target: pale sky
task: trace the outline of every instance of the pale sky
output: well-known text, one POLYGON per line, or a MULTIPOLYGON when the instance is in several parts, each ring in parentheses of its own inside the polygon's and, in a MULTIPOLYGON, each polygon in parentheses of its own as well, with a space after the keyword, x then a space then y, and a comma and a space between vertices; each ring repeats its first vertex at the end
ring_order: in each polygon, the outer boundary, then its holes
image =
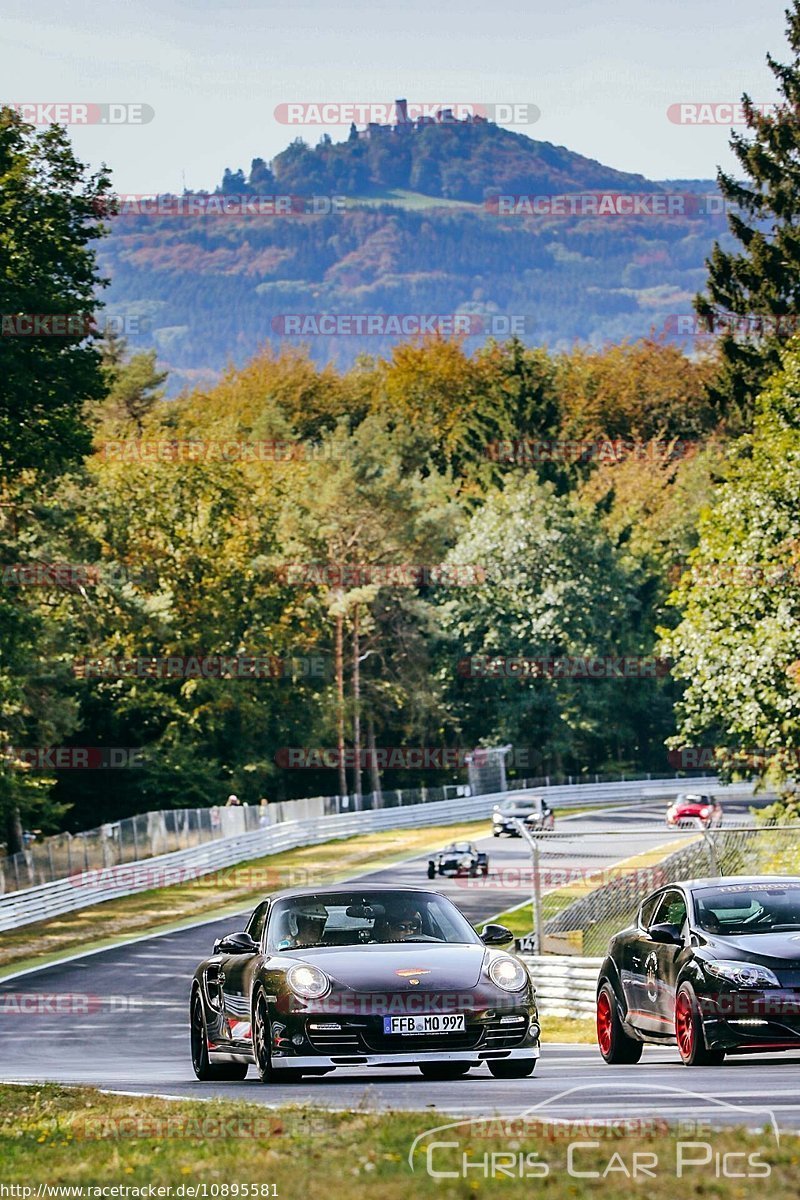
MULTIPOLYGON (((765 64, 766 50, 785 61, 784 0, 513 0, 502 3, 471 0, 298 0, 236 0, 224 6, 204 0, 71 1, 68 5, 30 6, 30 0, 5 0, 0 29, 0 101, 149 104, 156 116, 146 125, 70 127, 77 153, 93 165, 107 161, 119 192, 144 193, 213 188, 227 166, 248 169, 252 157, 270 158, 298 134, 314 145, 325 128, 289 128, 274 119, 276 105, 293 101, 382 102, 404 96, 413 102, 534 103, 542 119, 520 131, 649 178, 711 178, 719 165, 732 167, 726 125, 698 127, 670 123, 666 109, 677 102, 736 102, 745 90, 759 103, 775 100, 772 76, 765 64)), ((347 136, 347 127, 328 128, 335 141, 347 136)))

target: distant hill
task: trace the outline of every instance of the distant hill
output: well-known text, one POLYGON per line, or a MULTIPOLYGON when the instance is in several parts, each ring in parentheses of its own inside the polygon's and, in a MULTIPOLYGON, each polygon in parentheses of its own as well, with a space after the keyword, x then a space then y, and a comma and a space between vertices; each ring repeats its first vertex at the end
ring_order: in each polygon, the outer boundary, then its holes
POLYGON ((256 158, 246 181, 242 172, 227 172, 221 188, 226 191, 321 193, 368 196, 389 189, 401 189, 445 199, 480 203, 497 192, 568 192, 594 190, 653 191, 659 187, 642 176, 617 171, 562 147, 534 140, 486 121, 462 120, 421 126, 378 126, 359 133, 353 128, 349 140, 336 144, 326 137, 313 149, 298 138, 268 165, 256 158))
POLYGON ((398 337, 379 323, 367 332, 363 317, 379 314, 471 314, 473 343, 514 328, 529 342, 559 348, 578 340, 594 344, 661 331, 675 338, 690 320, 692 295, 705 283, 704 258, 726 229, 722 215, 705 215, 704 195, 717 192, 713 181, 654 182, 485 122, 455 122, 400 132, 381 126, 337 144, 325 138, 313 149, 297 139, 270 163, 255 158, 249 172, 227 170, 216 195, 234 210, 233 215, 122 215, 112 220, 112 235, 101 245, 101 267, 112 278, 107 311, 125 318, 131 345, 155 345, 172 374, 173 388, 213 378, 228 362, 242 363, 265 341, 307 342, 315 359, 348 365, 359 353, 389 354, 398 337), (548 197, 580 193, 637 194, 639 215, 564 215, 548 211, 548 197), (247 198, 301 197, 288 217, 247 211, 247 198), (506 213, 495 203, 497 196, 541 197, 542 209, 506 213), (669 193, 689 193, 698 198, 668 216, 669 193), (342 314, 355 318, 325 333, 319 314, 342 314), (336 211, 309 213, 310 197, 327 198, 336 211))

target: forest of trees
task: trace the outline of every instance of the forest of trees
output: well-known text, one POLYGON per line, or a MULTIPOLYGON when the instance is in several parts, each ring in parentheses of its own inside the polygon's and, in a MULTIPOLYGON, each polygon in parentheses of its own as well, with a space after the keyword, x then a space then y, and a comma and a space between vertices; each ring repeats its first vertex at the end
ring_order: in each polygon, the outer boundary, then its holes
MULTIPOLYGON (((749 333, 724 334, 695 357, 657 338, 552 351, 514 339, 472 343, 432 335, 340 367, 319 364, 298 347, 264 348, 216 383, 167 399, 169 380, 154 350, 130 350, 118 337, 4 337, 0 408, 0 810, 7 847, 17 848, 23 828, 80 828, 139 810, 216 803, 230 790, 249 800, 464 780, 463 769, 403 767, 385 755, 381 773, 342 766, 343 754, 395 748, 461 751, 507 741, 526 754, 515 774, 670 769, 684 749, 711 748, 703 763, 793 786, 800 745, 800 345, 777 320, 798 315, 800 249, 781 168, 800 148, 800 0, 788 25, 794 65, 776 70, 786 101, 771 117, 752 113, 750 137, 736 142, 747 185, 719 179, 753 217, 730 214, 728 241, 714 246, 698 313, 708 322, 757 314, 749 333), (54 747, 134 750, 138 765, 112 770, 67 769, 49 754, 54 747), (639 663, 638 671, 563 671, 555 663, 639 663), (162 664, 223 655, 219 676, 162 664), (509 661, 526 664, 514 674, 494 668, 509 661), (261 662, 257 678, 236 664, 261 662)), ((105 285, 96 250, 111 181, 78 163, 62 130, 34 131, 7 108, 0 112, 0 306, 2 314, 86 312, 105 285)), ((372 266, 377 287, 387 278, 380 255, 372 266)), ((356 257, 370 240, 353 236, 356 257)))
MULTIPOLYGON (((279 749, 337 747, 340 720, 351 751, 357 713, 363 746, 458 748, 509 741, 528 754, 523 774, 665 768, 676 688, 670 675, 648 669, 641 678, 473 677, 462 664, 482 658, 653 658, 658 654, 656 625, 674 623, 667 601, 676 568, 696 545, 695 524, 719 470, 722 438, 704 392, 714 364, 689 362, 676 350, 652 342, 555 358, 513 342, 489 345, 471 357, 454 341, 431 339, 345 373, 319 369, 299 352, 265 353, 209 391, 167 402, 153 356, 125 357, 116 341, 103 347, 107 399, 90 407, 94 452, 43 490, 38 476, 22 471, 9 494, 3 559, 96 565, 95 575, 72 586, 12 586, 5 591, 36 625, 24 687, 37 696, 38 718, 20 708, 5 735, 15 747, 42 744, 52 713, 60 713, 59 743, 144 748, 144 766, 114 773, 60 770, 52 797, 70 806, 70 821, 78 826, 140 808, 213 803, 230 789, 250 801, 339 791, 337 769, 286 770, 279 749), (202 656, 269 659, 284 665, 268 678, 151 678, 115 673, 114 661, 202 656), (337 691, 336 649, 343 653, 344 706, 337 691)), ((463 779, 465 772, 399 769, 384 771, 383 786, 413 786, 463 779)))

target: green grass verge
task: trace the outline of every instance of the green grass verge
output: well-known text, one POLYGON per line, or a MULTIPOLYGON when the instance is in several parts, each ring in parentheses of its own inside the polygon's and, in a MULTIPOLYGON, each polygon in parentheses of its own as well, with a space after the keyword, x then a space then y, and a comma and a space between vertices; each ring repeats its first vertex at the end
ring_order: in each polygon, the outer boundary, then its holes
MULTIPOLYGON (((422 1140, 409 1165, 409 1151, 419 1135, 451 1120, 438 1112, 335 1112, 220 1101, 204 1102, 104 1095, 91 1089, 0 1086, 0 1182, 29 1190, 15 1195, 36 1198, 39 1185, 81 1186, 84 1200, 93 1200, 92 1188, 119 1187, 118 1196, 137 1196, 139 1188, 170 1187, 172 1196, 229 1197, 277 1196, 282 1200, 408 1200, 408 1196, 460 1200, 466 1197, 496 1195, 516 1200, 540 1194, 550 1200, 569 1200, 589 1194, 610 1200, 631 1195, 634 1153, 647 1154, 650 1176, 638 1176, 633 1189, 653 1200, 749 1197, 760 1182, 774 1196, 796 1195, 797 1137, 785 1134, 778 1146, 772 1133, 729 1130, 682 1138, 710 1145, 710 1161, 676 1174, 679 1153, 705 1158, 697 1149, 680 1151, 678 1134, 655 1118, 632 1137, 594 1126, 589 1138, 584 1124, 572 1129, 493 1118, 491 1112, 422 1140), (568 1172, 568 1146, 579 1142, 572 1170, 599 1173, 589 1181, 568 1172), (722 1177, 721 1155, 735 1152, 730 1167, 740 1178, 722 1177), (436 1139, 454 1144, 424 1152, 436 1139), (434 1178, 426 1169, 426 1157, 434 1171, 451 1175, 434 1178), (547 1163, 547 1177, 530 1166, 547 1163), (464 1172, 464 1157, 473 1167, 464 1172)), ((536 1103, 534 1081, 519 1086, 536 1103)), ((420 1083, 420 1100, 424 1103, 425 1085, 420 1083)), ((469 1092, 468 1080, 457 1086, 469 1092)))
MULTIPOLYGON (((0 944, 0 978, 12 971, 43 964, 71 953, 110 946, 129 937, 177 928, 200 918, 232 915, 255 905, 264 896, 283 887, 322 884, 348 878, 351 874, 380 869, 409 857, 437 849, 442 843, 460 838, 473 839, 486 833, 487 823, 484 819, 476 822, 411 829, 387 830, 278 853, 217 871, 212 874, 84 908, 47 921, 4 932, 0 944)), ((426 875, 421 871, 420 884, 426 886, 426 875)), ((137 866, 144 871, 148 869, 147 860, 137 866)))
POLYGON ((371 207, 384 205, 388 204, 408 210, 422 210, 436 208, 464 209, 481 212, 482 206, 475 203, 441 198, 398 188, 387 190, 377 195, 347 197, 346 208, 367 206, 371 207))
POLYGON ((542 1041, 545 1046, 549 1043, 566 1043, 590 1045, 596 1045, 596 1026, 594 1017, 573 1018, 557 1016, 540 1013, 540 1020, 542 1032, 542 1041))

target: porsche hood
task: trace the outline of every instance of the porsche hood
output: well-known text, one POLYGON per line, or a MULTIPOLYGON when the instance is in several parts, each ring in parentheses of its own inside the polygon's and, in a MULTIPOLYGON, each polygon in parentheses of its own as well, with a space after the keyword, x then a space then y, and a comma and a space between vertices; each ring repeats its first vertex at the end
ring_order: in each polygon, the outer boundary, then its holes
POLYGON ((479 944, 450 945, 446 944, 399 943, 394 945, 363 945, 356 947, 313 947, 291 954, 291 960, 313 963, 340 985, 359 992, 401 990, 412 987, 417 991, 463 990, 473 988, 478 984, 487 948, 479 944), (409 984, 410 979, 418 980, 417 984, 409 984))

